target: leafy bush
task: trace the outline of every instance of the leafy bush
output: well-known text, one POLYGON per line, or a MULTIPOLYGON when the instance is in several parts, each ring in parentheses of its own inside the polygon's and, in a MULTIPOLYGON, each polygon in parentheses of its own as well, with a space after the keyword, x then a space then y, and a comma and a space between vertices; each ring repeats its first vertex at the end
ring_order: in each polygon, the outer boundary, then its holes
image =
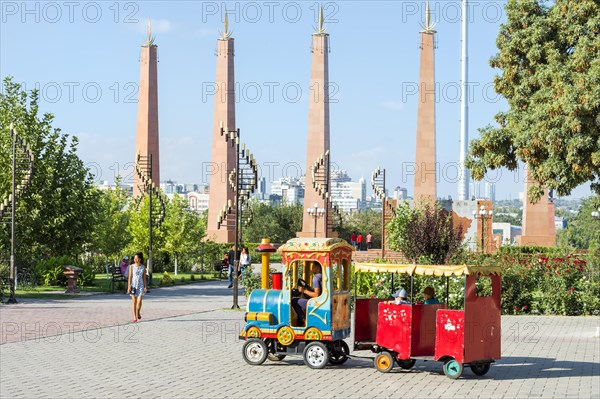
POLYGON ((80 286, 91 286, 95 285, 95 282, 96 272, 93 266, 83 265, 81 265, 82 269, 83 269, 82 273, 78 276, 77 283, 80 286))
POLYGON ((160 282, 160 286, 165 286, 174 285, 175 283, 167 271, 164 271, 163 274, 162 278, 160 282))
POLYGON ((461 226, 454 227, 451 214, 436 203, 424 202, 419 207, 411 209, 407 203, 401 203, 396 210, 396 217, 388 223, 389 243, 392 249, 400 251, 411 261, 423 261, 434 264, 445 264, 457 252, 461 250, 463 232, 461 226))
POLYGON ((71 258, 67 256, 61 257, 54 257, 39 261, 34 267, 34 271, 37 277, 38 282, 42 281, 45 286, 61 286, 65 285, 67 280, 65 275, 63 273, 62 266, 71 265, 75 265, 75 261, 71 258))
MULTIPOLYGON (((524 248, 522 252, 515 249, 497 254, 488 254, 466 253, 454 258, 451 263, 462 264, 500 266, 502 270, 502 314, 513 314, 596 315, 600 314, 600 272, 597 251, 591 251, 585 256, 581 254, 570 254, 562 257, 554 248, 545 248, 545 252, 536 252, 530 248, 524 248)), ((356 277, 356 290, 359 297, 390 298, 392 292, 392 273, 359 273, 356 277)), ((423 288, 430 285, 435 289, 439 301, 445 301, 446 279, 442 277, 418 276, 413 279, 414 301, 421 301, 423 288)), ((464 277, 449 277, 449 308, 459 309, 463 307, 464 293, 464 277)), ((394 275, 394 291, 401 287, 410 292, 410 276, 394 275)), ((476 290, 481 293, 491 293, 490 279, 479 279, 476 290)))

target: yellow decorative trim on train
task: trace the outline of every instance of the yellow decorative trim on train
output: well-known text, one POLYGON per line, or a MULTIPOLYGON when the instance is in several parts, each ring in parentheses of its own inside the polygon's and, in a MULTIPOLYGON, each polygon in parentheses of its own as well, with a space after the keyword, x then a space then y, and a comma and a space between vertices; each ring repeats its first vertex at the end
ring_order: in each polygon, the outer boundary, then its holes
POLYGON ((268 312, 250 312, 246 313, 246 321, 262 321, 269 322, 269 324, 274 324, 274 318, 272 313, 268 312))

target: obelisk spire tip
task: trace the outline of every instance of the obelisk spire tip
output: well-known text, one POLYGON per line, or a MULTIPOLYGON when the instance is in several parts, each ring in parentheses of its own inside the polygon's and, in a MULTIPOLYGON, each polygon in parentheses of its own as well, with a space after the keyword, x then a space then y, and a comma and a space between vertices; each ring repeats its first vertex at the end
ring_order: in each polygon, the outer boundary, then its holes
POLYGON ((149 16, 148 18, 147 27, 147 36, 148 34, 147 40, 145 44, 145 46, 149 47, 154 45, 155 40, 155 36, 152 35, 151 25, 151 21, 149 16))
POLYGON ((431 17, 430 4, 429 0, 427 0, 426 6, 425 17, 425 24, 420 26, 424 29, 420 32, 423 33, 436 33, 435 29, 434 28, 436 24, 432 24, 431 21, 431 17))
POLYGON ((323 7, 322 5, 320 6, 318 22, 318 27, 315 32, 314 34, 317 35, 322 35, 326 34, 326 29, 324 26, 324 18, 323 7))
POLYGON ((229 31, 228 22, 228 14, 229 13, 225 12, 224 23, 224 30, 222 34, 220 39, 223 40, 227 40, 231 38, 231 36, 232 32, 229 31))

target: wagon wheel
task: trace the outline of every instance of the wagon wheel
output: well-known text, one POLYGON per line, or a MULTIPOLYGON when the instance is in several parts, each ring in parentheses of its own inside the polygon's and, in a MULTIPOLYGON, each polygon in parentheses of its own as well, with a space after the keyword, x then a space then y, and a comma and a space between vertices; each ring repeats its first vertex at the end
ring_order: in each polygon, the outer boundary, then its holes
POLYGON ((394 363, 393 357, 389 352, 385 351, 378 353, 374 360, 374 364, 378 371, 383 372, 381 373, 386 373, 392 370, 394 363))
POLYGON ((402 360, 397 360, 398 365, 403 369, 408 370, 412 368, 415 365, 416 361, 415 359, 404 359, 402 360))
POLYGON ((303 356, 305 364, 309 367, 313 369, 322 369, 328 364, 329 360, 329 352, 325 344, 321 342, 317 341, 313 341, 307 345, 304 351, 303 356))
POLYGON ((277 339, 280 344, 284 346, 287 346, 293 343, 295 336, 294 332, 291 327, 287 326, 283 326, 278 330, 277 335, 277 339))
POLYGON ((349 359, 350 349, 344 340, 340 341, 340 347, 332 347, 330 353, 330 363, 336 365, 340 365, 346 362, 349 359))
POLYGON ((449 378, 453 379, 457 379, 462 375, 463 371, 463 365, 454 359, 450 359, 445 362, 443 368, 444 374, 449 378))
POLYGON ((266 360, 268 352, 267 346, 265 342, 261 339, 256 338, 252 338, 247 340, 243 347, 242 353, 245 361, 249 364, 254 365, 258 365, 262 364, 266 360))
POLYGON ((488 363, 477 363, 469 365, 472 371, 472 372, 478 376, 482 376, 486 374, 490 369, 490 364, 488 363))

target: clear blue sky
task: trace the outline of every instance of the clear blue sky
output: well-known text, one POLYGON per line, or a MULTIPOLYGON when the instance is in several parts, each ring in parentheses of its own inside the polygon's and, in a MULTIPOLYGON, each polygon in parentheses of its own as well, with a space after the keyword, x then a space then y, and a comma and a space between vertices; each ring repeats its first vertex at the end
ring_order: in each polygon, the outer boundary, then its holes
MULTIPOLYGON (((150 16, 159 51, 159 106, 161 178, 193 183, 208 183, 204 167, 210 161, 214 98, 209 94, 215 75, 215 49, 225 10, 229 11, 230 28, 235 38, 235 65, 240 97, 235 110, 243 138, 269 178, 298 175, 298 167, 305 168, 311 35, 316 25, 318 3, 309 1, 289 2, 134 1, 116 2, 1 2, 0 75, 11 75, 29 89, 40 85, 43 111, 56 114, 55 126, 80 138, 79 156, 98 174, 98 180, 112 181, 116 170, 130 176, 134 157, 140 46, 146 39, 146 20, 150 16)), ((416 87, 419 77, 419 37, 426 1, 323 1, 327 29, 331 36, 330 79, 337 89, 331 109, 332 161, 357 181, 362 175, 368 180, 378 164, 388 170, 388 187, 403 186, 412 194, 413 178, 402 171, 414 160, 417 105, 416 87)), ((460 1, 431 1, 432 19, 437 21, 436 79, 439 84, 436 121, 437 131, 437 157, 442 170, 437 195, 458 198, 453 163, 458 162, 460 117, 460 1)), ((478 136, 477 128, 493 122, 493 115, 508 105, 493 92, 494 72, 487 63, 496 50, 495 41, 500 24, 505 20, 504 1, 470 1, 470 81, 473 85, 470 109, 470 138, 478 136)), ((503 170, 488 177, 497 182, 496 199, 516 198, 523 189, 522 174, 503 170)), ((573 197, 589 196, 588 185, 575 189, 573 197)))

